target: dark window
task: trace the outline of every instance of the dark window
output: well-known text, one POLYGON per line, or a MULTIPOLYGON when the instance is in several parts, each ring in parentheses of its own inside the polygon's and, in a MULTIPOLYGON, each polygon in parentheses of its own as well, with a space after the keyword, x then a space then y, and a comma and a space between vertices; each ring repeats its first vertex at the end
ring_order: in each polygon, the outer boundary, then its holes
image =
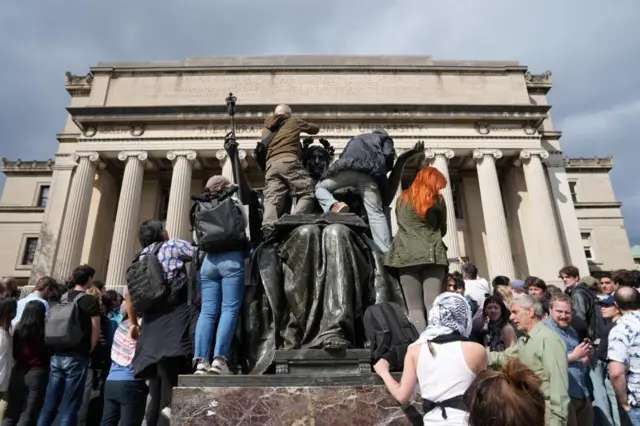
POLYGON ((574 203, 578 202, 577 198, 577 194, 576 190, 577 182, 573 181, 575 182, 569 182, 569 186, 570 192, 571 197, 574 203))
POLYGON ((463 219, 464 217, 463 213, 462 194, 461 182, 453 182, 451 186, 455 217, 458 219, 463 219))
POLYGON ((159 215, 159 220, 164 221, 167 219, 168 212, 169 196, 170 188, 166 187, 162 189, 161 198, 161 199, 159 215))
POLYGON ((27 237, 22 260, 22 265, 32 265, 35 255, 38 239, 37 237, 27 237))
POLYGON ((44 186, 40 186, 39 196, 38 199, 38 204, 36 204, 40 207, 46 207, 48 202, 50 187, 51 186, 46 186, 42 185, 44 186))

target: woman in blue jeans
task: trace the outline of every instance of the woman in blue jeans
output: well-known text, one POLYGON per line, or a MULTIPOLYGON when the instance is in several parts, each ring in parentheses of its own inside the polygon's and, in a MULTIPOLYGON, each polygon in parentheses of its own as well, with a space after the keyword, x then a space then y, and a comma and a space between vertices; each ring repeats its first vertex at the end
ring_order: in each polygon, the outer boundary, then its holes
MULTIPOLYGON (((208 374, 231 374, 227 364, 230 353, 230 348, 243 299, 245 283, 244 272, 244 265, 246 244, 238 244, 237 249, 218 252, 204 252, 200 272, 201 298, 201 309, 196 328, 194 362, 196 366, 195 374, 199 375, 208 374), (215 343, 212 360, 211 352, 214 335, 215 343)), ((218 204, 230 196, 236 208, 235 213, 242 229, 246 228, 247 222, 243 207, 237 198, 233 195, 238 188, 223 176, 213 176, 207 183, 205 193, 198 198, 206 205, 214 199, 218 204)))

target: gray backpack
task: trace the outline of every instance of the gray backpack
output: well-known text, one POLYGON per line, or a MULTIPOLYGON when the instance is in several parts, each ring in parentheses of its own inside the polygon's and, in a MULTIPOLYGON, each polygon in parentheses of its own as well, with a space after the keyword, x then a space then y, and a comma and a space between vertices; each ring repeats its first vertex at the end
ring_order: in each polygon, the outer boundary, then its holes
POLYGON ((154 246, 150 253, 137 255, 129 267, 126 272, 126 277, 128 290, 134 309, 138 312, 144 313, 158 306, 163 302, 166 301, 171 289, 166 277, 162 265, 158 259, 157 255, 163 244, 162 242, 157 242, 154 246))
POLYGON ((81 314, 77 302, 87 294, 79 293, 73 300, 69 300, 69 293, 67 292, 62 297, 60 303, 51 307, 49 313, 45 328, 45 345, 55 350, 63 350, 70 349, 80 344, 82 340, 81 314))

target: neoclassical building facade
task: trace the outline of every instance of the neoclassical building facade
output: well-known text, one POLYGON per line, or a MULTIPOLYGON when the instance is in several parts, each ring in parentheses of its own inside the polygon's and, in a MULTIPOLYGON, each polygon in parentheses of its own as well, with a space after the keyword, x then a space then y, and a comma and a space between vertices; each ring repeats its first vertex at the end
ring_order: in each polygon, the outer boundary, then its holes
POLYGON ((45 162, 4 161, 3 169, 8 178, 0 205, 0 231, 17 253, 3 256, 0 274, 33 279, 47 273, 63 280, 79 263, 91 263, 108 285, 123 285, 125 270, 138 248, 137 233, 140 223, 148 219, 164 219, 170 236, 189 238, 190 195, 200 192, 206 179, 216 173, 233 178, 222 140, 231 127, 224 99, 232 92, 237 96, 237 134, 242 162, 254 188, 262 188, 265 179, 249 155, 259 137, 264 119, 277 103, 288 103, 297 115, 322 127, 319 136, 327 138, 339 153, 351 136, 383 127, 393 136, 398 152, 410 148, 419 140, 425 140, 425 157, 407 167, 402 185, 407 188, 420 165, 429 163, 441 170, 451 184, 442 192, 449 207, 446 242, 450 258, 464 258, 477 264, 483 276, 505 275, 519 278, 533 273, 553 283, 561 266, 574 263, 583 272, 634 267, 621 212, 609 179, 611 159, 567 159, 560 146, 561 133, 554 129, 546 96, 551 87, 551 73, 533 74, 517 62, 438 61, 429 57, 381 56, 370 57, 312 56, 196 58, 172 62, 130 63, 100 63, 83 76, 66 74, 66 88, 71 97, 66 123, 57 137, 59 144, 55 159, 45 162))

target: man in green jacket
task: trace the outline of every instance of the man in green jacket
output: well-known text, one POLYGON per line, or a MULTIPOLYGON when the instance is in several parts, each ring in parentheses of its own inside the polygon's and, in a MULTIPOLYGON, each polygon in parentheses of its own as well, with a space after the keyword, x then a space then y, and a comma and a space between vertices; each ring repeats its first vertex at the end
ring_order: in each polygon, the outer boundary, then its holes
POLYGON ((546 399, 548 417, 550 426, 566 426, 568 418, 569 399, 568 390, 569 383, 568 376, 568 365, 565 345, 558 335, 542 323, 543 309, 541 304, 528 295, 524 295, 511 302, 511 320, 525 335, 519 338, 517 343, 503 352, 490 352, 489 357, 489 365, 501 367, 505 362, 507 357, 516 357, 536 373, 542 381, 542 390, 546 399))

